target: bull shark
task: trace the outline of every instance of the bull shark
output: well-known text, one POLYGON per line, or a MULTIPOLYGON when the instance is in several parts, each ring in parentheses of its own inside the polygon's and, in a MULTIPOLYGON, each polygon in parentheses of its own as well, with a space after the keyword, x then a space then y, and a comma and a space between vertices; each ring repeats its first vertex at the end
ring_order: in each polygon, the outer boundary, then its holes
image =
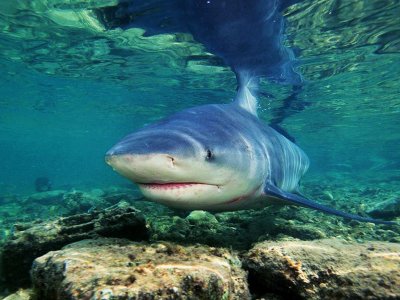
POLYGON ((299 183, 309 166, 309 159, 302 149, 259 119, 257 115, 257 100, 254 94, 254 78, 245 73, 239 73, 238 79, 239 87, 235 100, 228 104, 210 104, 184 110, 126 136, 106 153, 106 162, 118 173, 136 183, 146 198, 173 208, 188 210, 202 210, 215 212, 262 208, 271 204, 288 204, 298 205, 345 218, 359 221, 386 224, 397 224, 394 222, 374 219, 343 212, 308 199, 299 193, 299 183))

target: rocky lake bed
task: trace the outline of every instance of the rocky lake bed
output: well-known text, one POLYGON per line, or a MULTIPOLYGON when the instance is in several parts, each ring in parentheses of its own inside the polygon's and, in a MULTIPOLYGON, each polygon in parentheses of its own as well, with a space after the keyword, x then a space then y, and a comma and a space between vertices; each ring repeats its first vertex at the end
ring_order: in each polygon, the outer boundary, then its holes
MULTIPOLYGON (((184 212, 171 210, 161 205, 145 201, 137 191, 127 188, 113 187, 106 189, 72 190, 59 189, 23 196, 9 194, 0 198, 1 258, 1 278, 2 298, 7 300, 30 299, 206 299, 400 299, 400 226, 377 225, 345 220, 298 207, 271 206, 264 209, 213 214, 203 211, 184 212)), ((399 200, 392 191, 382 187, 374 189, 358 189, 309 183, 307 193, 329 205, 358 214, 390 219, 399 220, 399 200)))

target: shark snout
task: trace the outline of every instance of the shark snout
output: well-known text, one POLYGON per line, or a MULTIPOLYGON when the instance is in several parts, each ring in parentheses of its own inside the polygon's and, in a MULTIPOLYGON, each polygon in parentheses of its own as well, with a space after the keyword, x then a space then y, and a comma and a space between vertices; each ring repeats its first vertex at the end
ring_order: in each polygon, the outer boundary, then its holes
POLYGON ((115 160, 115 156, 107 154, 106 154, 105 158, 105 162, 109 165, 111 166, 113 161, 114 158, 115 160))
POLYGON ((106 163, 110 165, 115 171, 137 183, 156 182, 168 181, 173 178, 178 178, 180 171, 178 166, 180 161, 174 156, 167 154, 125 154, 119 155, 107 154, 105 158, 106 163))
POLYGON ((122 175, 137 183, 163 181, 161 182, 174 181, 182 181, 187 173, 193 178, 193 172, 192 163, 202 156, 198 155, 199 144, 195 139, 184 133, 176 130, 162 130, 155 128, 149 128, 127 136, 113 147, 106 153, 105 160, 113 169, 122 175))

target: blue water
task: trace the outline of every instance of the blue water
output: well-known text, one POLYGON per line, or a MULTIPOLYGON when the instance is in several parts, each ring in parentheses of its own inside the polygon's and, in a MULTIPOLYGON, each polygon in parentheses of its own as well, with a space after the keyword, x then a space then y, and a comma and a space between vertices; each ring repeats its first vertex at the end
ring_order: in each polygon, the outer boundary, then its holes
MULTIPOLYGON (((185 108, 208 103, 227 103, 235 97, 236 81, 233 72, 187 33, 164 33, 143 37, 144 29, 137 28, 105 30, 93 10, 115 5, 114 1, 99 1, 89 4, 79 1, 34 1, 24 3, 3 0, 0 6, 0 141, 1 148, 0 195, 34 193, 34 182, 37 177, 46 176, 52 181, 54 187, 93 188, 129 183, 114 173, 104 162, 104 153, 123 136, 146 124, 185 108)), ((303 181, 334 181, 354 188, 385 186, 396 192, 400 186, 400 84, 400 25, 398 21, 400 7, 397 1, 303 1, 285 10, 286 26, 286 44, 295 50, 299 64, 297 71, 305 78, 304 86, 281 124, 291 134, 310 157, 312 167, 303 181)), ((260 117, 268 123, 292 91, 290 86, 272 83, 264 80, 260 89, 260 117)))
MULTIPOLYGON (((68 235, 70 224, 53 226, 49 239, 37 221, 90 212, 104 213, 100 209, 133 206, 143 212, 149 232, 149 241, 169 241, 180 244, 201 244, 238 250, 248 249, 256 242, 295 239, 307 240, 333 238, 362 242, 373 240, 400 243, 400 227, 355 222, 303 208, 270 206, 263 209, 213 214, 198 212, 191 216, 144 200, 133 184, 113 171, 104 161, 105 153, 126 135, 144 126, 185 108, 212 103, 229 103, 235 98, 237 86, 235 72, 245 67, 261 78, 257 91, 259 119, 278 126, 294 139, 310 158, 311 166, 301 182, 300 190, 307 197, 321 204, 364 217, 373 217, 400 222, 400 0, 277 0, 281 8, 269 15, 267 24, 275 30, 257 30, 258 18, 269 11, 254 9, 248 15, 232 10, 226 15, 204 7, 188 20, 179 8, 180 3, 207 3, 202 0, 92 0, 0 0, 0 299, 19 286, 18 280, 29 280, 28 270, 17 274, 21 261, 30 262, 34 257, 15 258, 4 254, 7 245, 20 242, 24 254, 58 250, 58 242, 68 235), (218 27, 227 22, 234 25, 222 41, 220 32, 211 32, 205 23, 218 27), (43 241, 43 249, 28 249, 30 241, 43 241), (47 183, 42 187, 60 191, 38 192, 37 180, 47 183), (226 48, 233 46, 235 50, 226 54, 226 48), (56 230, 64 233, 54 238, 56 230)), ((252 3, 275 3, 268 0, 229 0, 246 8, 252 3)), ((76 217, 71 228, 91 227, 83 215, 76 217)), ((291 269, 300 275, 301 263, 288 261, 291 269)), ((114 220, 104 220, 104 226, 114 226, 114 220)), ((389 260, 390 256, 379 254, 375 257, 389 260)), ((382 289, 392 285, 380 282, 382 289)), ((226 3, 221 0, 209 0, 214 3, 226 3)), ((382 263, 383 270, 390 262, 382 263)))

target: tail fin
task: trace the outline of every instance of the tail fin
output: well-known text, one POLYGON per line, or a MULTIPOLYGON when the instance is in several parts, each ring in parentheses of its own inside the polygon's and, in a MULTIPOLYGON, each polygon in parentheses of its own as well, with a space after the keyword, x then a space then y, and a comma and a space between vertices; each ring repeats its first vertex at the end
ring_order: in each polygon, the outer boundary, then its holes
POLYGON ((258 88, 259 78, 245 71, 241 71, 236 73, 238 84, 238 90, 235 99, 235 103, 244 109, 253 114, 257 117, 257 108, 258 104, 256 99, 255 94, 258 88))

